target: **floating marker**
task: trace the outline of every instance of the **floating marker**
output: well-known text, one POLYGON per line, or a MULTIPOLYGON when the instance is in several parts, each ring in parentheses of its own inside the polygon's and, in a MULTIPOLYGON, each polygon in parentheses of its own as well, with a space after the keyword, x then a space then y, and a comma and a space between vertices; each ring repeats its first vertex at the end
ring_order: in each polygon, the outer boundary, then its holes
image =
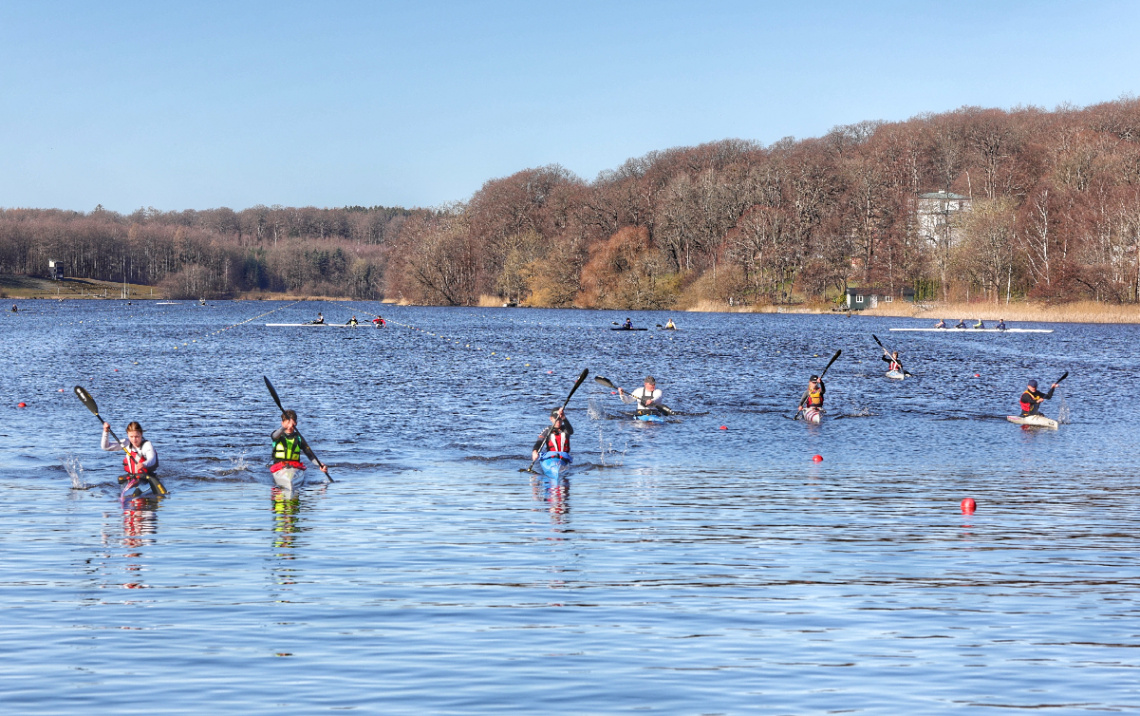
POLYGON ((24 402, 19 402, 17 405, 18 408, 26 408, 26 403, 24 402))
POLYGON ((817 463, 823 461, 823 457, 821 455, 817 454, 812 457, 812 461, 817 463))
POLYGON ((960 504, 961 510, 963 514, 974 514, 976 507, 976 503, 974 499, 970 498, 963 498, 960 504))
POLYGON ((719 427, 719 430, 726 430, 728 429, 727 426, 723 425, 719 427))

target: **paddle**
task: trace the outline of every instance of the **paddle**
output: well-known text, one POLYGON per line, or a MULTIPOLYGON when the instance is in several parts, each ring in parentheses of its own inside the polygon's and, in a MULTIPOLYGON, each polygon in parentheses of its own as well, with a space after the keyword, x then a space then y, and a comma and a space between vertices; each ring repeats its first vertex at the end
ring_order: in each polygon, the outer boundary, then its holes
MULTIPOLYGON (((891 357, 890 351, 888 350, 874 334, 872 334, 872 337, 888 357, 891 357)), ((904 376, 914 376, 910 372, 905 370, 902 365, 901 360, 894 359, 898 362, 900 370, 903 372, 904 376)))
MULTIPOLYGON (((80 386, 75 386, 74 391, 76 395, 89 411, 95 415, 101 424, 107 422, 100 416, 96 402, 85 389, 80 386)), ((148 474, 143 475, 151 485, 153 491, 160 496, 167 496, 169 492, 156 475, 148 474)), ((132 455, 131 451, 120 442, 112 429, 107 430, 118 445, 119 444, 127 455, 132 455)))
MULTIPOLYGON (((266 376, 262 376, 264 381, 272 398, 281 412, 285 412, 280 399, 272 384, 266 376)), ((325 465, 313 453, 313 457, 319 467, 325 467, 325 465)), ((325 475, 330 483, 335 482, 326 470, 325 475)), ((304 440, 299 431, 295 431, 298 437, 307 445, 307 441, 304 440)))
MULTIPOLYGON (((600 376, 595 376, 595 382, 615 390, 623 390, 607 379, 600 376)), ((671 415, 675 412, 663 404, 659 404, 652 406, 664 415, 671 415)), ((638 400, 639 409, 643 407, 639 398, 638 400)))
MULTIPOLYGON (((574 385, 560 408, 564 409, 573 395, 584 381, 588 374, 588 369, 584 369, 577 379, 574 385)), ((544 432, 539 443, 545 443, 548 438, 554 426, 550 425, 544 432)), ((533 466, 537 459, 535 459, 524 469, 520 468, 519 472, 533 472, 533 466)))
MULTIPOLYGON (((841 349, 834 354, 821 373, 818 380, 822 383, 824 377, 831 366, 838 358, 841 354, 841 349)), ((798 420, 808 396, 806 390, 804 394, 801 398, 794 420, 798 420)))

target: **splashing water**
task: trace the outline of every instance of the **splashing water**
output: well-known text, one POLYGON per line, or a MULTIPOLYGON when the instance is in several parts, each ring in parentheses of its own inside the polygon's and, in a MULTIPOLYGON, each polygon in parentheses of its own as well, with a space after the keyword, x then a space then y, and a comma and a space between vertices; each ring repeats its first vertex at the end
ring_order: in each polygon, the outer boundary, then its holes
POLYGON ((600 427, 598 431, 599 441, 600 465, 604 467, 614 467, 623 465, 625 453, 628 448, 628 440, 625 447, 620 451, 615 450, 612 442, 606 440, 603 431, 600 427), (607 455, 611 458, 607 463, 607 455))
POLYGON ((225 475, 231 475, 240 472, 248 471, 250 468, 247 459, 248 451, 244 450, 235 457, 230 457, 231 464, 230 468, 220 471, 220 474, 225 475))
POLYGON ((85 490, 89 488, 84 481, 82 475, 84 469, 78 458, 71 454, 61 458, 61 463, 71 479, 72 483, 72 489, 79 490, 85 490))
POLYGON ((1062 397, 1058 408, 1057 421, 1061 424, 1068 424, 1070 421, 1070 410, 1064 398, 1062 397))
POLYGON ((592 420, 599 420, 604 417, 604 413, 600 406, 600 402, 596 396, 591 396, 588 401, 587 413, 589 418, 592 420))

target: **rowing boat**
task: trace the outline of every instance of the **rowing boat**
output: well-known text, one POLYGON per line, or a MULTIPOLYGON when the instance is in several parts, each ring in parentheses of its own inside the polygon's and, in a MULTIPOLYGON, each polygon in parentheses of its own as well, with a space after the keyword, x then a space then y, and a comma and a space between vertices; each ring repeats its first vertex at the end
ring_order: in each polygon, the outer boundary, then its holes
POLYGON ((266 327, 319 327, 342 328, 352 328, 357 326, 350 324, 320 323, 266 323, 266 327))
POLYGON ((1007 416, 1007 420, 1012 423, 1025 426, 1057 429, 1059 425, 1058 421, 1039 414, 1020 417, 1022 416, 1007 416))
POLYGON ((890 379, 897 380, 905 380, 905 373, 901 371, 897 370, 890 370, 885 373, 885 376, 890 379))
POLYGON ((538 462, 540 468, 543 474, 553 480, 557 480, 561 477, 565 477, 569 474, 572 461, 570 453, 566 452, 547 452, 542 455, 538 462))
POLYGON ((1012 328, 1007 329, 989 328, 982 329, 966 328, 890 328, 889 330, 893 332, 928 332, 951 333, 1054 333, 1053 329, 1034 329, 1012 328))
POLYGON ((821 423, 822 411, 817 407, 806 407, 803 412, 803 419, 810 424, 817 425, 821 423))
POLYGON ((286 490, 292 491, 304 485, 306 480, 306 470, 303 468, 295 468, 290 466, 286 466, 272 472, 274 484, 286 490))

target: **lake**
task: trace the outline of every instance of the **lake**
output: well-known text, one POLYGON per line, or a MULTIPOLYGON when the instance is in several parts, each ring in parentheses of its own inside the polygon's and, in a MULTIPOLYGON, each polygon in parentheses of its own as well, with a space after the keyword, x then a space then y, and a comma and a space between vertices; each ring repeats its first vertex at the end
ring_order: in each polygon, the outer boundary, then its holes
POLYGON ((933 324, 909 319, 803 315, 400 307, 370 302, 220 302, 209 304, 109 301, 20 301, 21 312, 1 317, 0 450, 3 531, 0 535, 0 702, 8 713, 146 712, 359 713, 1003 713, 1030 708, 1062 713, 1140 710, 1140 571, 1134 543, 1140 527, 1136 438, 1140 327, 1124 325, 1042 324, 1051 334, 889 333, 889 327, 933 324), (71 391, 84 385, 119 435, 137 419, 157 448, 169 496, 155 504, 119 504, 120 456, 99 450, 99 425, 71 391), (261 376, 268 376, 335 481, 286 496, 270 487, 268 434, 280 423, 261 376), (591 375, 570 401, 575 468, 567 484, 554 486, 526 472, 531 446, 584 367, 591 375), (595 374, 631 390, 651 373, 677 415, 663 424, 639 423, 595 374), (1046 384, 1070 372, 1042 412, 1065 420, 1056 431, 1022 428, 1006 422, 1030 377, 1046 384), (843 353, 827 373, 827 412, 819 427, 790 419, 809 374, 820 372, 837 349, 843 353), (380 313, 390 322, 383 330, 265 326, 313 319, 320 310, 331 323, 380 313), (889 382, 872 334, 899 351, 913 378, 889 382), (649 332, 610 331, 628 316, 649 332), (975 498, 978 512, 963 515, 959 502, 975 498), (654 330, 672 315, 680 331, 654 330))

